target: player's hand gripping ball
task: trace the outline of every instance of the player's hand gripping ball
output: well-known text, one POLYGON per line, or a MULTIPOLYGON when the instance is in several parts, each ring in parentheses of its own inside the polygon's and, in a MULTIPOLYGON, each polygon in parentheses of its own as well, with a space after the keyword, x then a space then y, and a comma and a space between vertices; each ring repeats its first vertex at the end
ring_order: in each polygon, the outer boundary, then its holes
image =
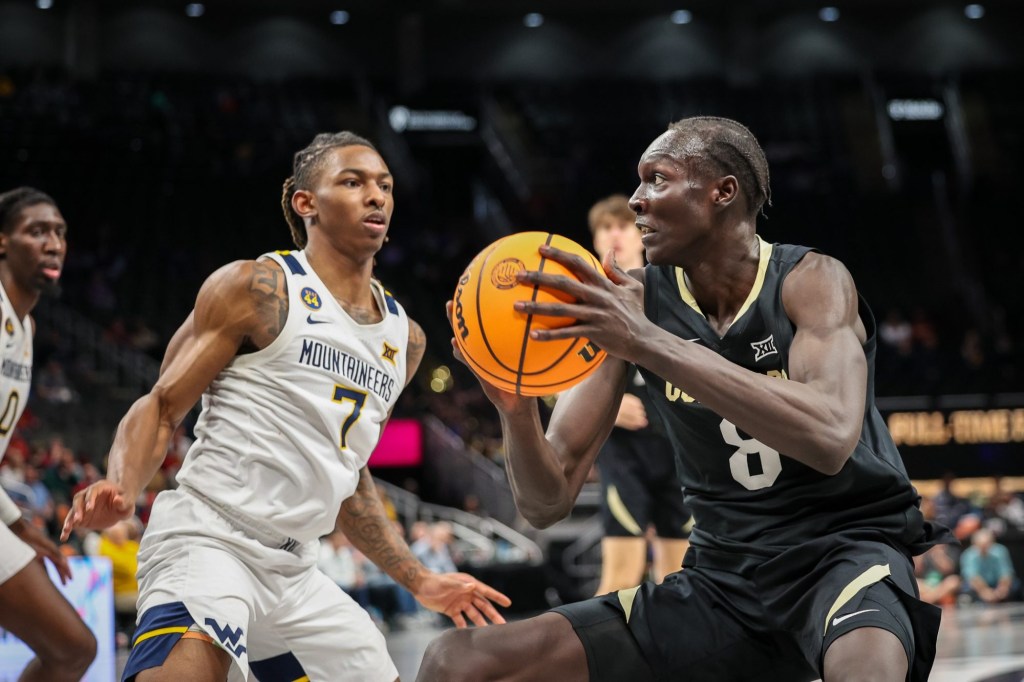
POLYGON ((606 353, 583 337, 551 341, 540 341, 529 338, 530 329, 563 327, 575 323, 574 319, 526 314, 515 310, 513 304, 520 300, 533 300, 538 302, 573 301, 563 292, 518 282, 516 273, 527 270, 575 276, 558 262, 542 257, 537 248, 545 244, 579 255, 597 271, 604 275, 602 266, 596 257, 580 245, 562 236, 544 232, 524 232, 501 238, 487 247, 473 259, 458 282, 452 305, 452 322, 457 346, 469 366, 485 381, 503 390, 525 396, 546 396, 566 390, 589 376, 606 359, 606 353))

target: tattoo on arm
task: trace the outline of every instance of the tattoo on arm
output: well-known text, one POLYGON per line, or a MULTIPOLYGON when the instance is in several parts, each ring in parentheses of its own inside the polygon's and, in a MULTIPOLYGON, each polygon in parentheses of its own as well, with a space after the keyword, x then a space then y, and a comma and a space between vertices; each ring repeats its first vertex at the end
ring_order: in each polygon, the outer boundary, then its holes
POLYGON ((412 591, 416 588, 416 579, 423 567, 410 550, 407 544, 394 528, 387 516, 368 471, 364 466, 360 473, 360 481, 354 494, 342 503, 338 518, 338 525, 345 533, 355 547, 400 584, 412 591))
POLYGON ((259 261, 254 264, 250 284, 250 289, 261 324, 264 328, 257 333, 255 338, 249 337, 248 341, 257 348, 264 348, 280 334, 286 322, 288 311, 287 286, 283 272, 274 264, 259 261))

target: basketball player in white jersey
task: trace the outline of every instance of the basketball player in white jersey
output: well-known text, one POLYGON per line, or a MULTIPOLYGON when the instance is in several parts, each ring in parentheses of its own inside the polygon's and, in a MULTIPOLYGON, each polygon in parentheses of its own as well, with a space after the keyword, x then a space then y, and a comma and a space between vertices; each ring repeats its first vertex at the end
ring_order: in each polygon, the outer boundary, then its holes
POLYGON ((276 253, 227 265, 211 275, 199 292, 195 309, 169 344, 157 385, 131 408, 119 426, 109 457, 108 478, 77 494, 65 523, 65 534, 75 527, 103 527, 132 514, 135 499, 163 461, 170 435, 201 395, 203 408, 193 444, 178 475, 179 489, 158 495, 139 554, 139 624, 123 679, 140 681, 341 680, 390 682, 398 677, 382 636, 365 611, 316 568, 318 538, 340 527, 355 546, 427 606, 451 617, 457 625, 504 622, 490 601, 508 605, 505 596, 465 574, 431 574, 417 561, 386 516, 365 465, 403 388, 412 377, 425 351, 425 334, 372 275, 373 257, 383 245, 394 205, 392 175, 369 141, 346 132, 320 135, 294 158, 294 176, 286 181, 282 205, 300 251, 276 253))
MULTIPOLYGON (((0 372, 0 460, 28 400, 31 378, 34 322, 29 314, 45 291, 56 293, 66 251, 66 223, 52 198, 36 189, 23 187, 0 194, 0 372)), ((68 563, 55 544, 37 528, 25 520, 17 507, 0 487, 0 628, 13 633, 37 654, 18 678, 23 682, 60 682, 81 680, 96 654, 95 638, 48 577, 42 561, 44 557, 53 563, 63 582, 71 576, 68 563)))

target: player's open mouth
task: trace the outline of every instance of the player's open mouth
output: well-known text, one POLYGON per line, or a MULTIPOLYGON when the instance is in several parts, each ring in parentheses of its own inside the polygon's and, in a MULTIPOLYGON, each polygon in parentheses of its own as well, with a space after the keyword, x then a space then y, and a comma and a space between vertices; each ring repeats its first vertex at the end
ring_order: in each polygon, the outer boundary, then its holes
POLYGON ((49 279, 54 280, 60 279, 61 271, 61 267, 58 265, 44 265, 41 269, 42 274, 49 279))
POLYGON ((650 234, 653 233, 653 230, 647 226, 638 224, 637 226, 644 235, 650 234))
POLYGON ((387 223, 383 213, 378 212, 374 212, 364 218, 363 223, 377 230, 386 229, 387 223))

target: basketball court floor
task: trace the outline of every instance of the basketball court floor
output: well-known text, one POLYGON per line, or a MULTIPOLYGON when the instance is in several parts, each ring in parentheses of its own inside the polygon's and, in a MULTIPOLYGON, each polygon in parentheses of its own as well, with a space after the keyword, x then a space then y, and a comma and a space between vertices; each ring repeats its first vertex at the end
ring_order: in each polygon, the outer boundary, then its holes
MULTIPOLYGON (((1024 682, 1024 604, 1011 604, 1002 606, 971 606, 945 610, 938 643, 938 656, 929 682, 1024 682)), ((387 637, 388 646, 404 682, 415 680, 423 654, 427 646, 442 630, 429 628, 390 633, 387 637)))

